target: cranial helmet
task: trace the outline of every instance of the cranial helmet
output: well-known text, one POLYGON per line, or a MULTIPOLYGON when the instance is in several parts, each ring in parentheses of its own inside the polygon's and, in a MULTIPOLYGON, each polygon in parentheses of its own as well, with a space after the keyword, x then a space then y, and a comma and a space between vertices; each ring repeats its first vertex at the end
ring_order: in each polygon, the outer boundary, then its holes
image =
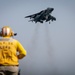
POLYGON ((2 29, 0 33, 0 36, 5 37, 7 36, 8 37, 14 36, 14 34, 12 30, 9 26, 6 26, 2 27, 2 29))

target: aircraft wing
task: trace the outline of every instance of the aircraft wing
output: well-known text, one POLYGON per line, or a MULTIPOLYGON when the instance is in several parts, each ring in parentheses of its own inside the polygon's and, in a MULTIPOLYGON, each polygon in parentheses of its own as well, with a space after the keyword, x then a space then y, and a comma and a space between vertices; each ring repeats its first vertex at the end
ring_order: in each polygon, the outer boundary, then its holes
POLYGON ((56 22, 56 17, 52 16, 51 17, 52 22, 54 19, 56 22))
POLYGON ((31 15, 25 16, 25 18, 30 18, 28 17, 33 18, 37 15, 35 14, 31 15))
POLYGON ((33 18, 34 18, 38 15, 41 15, 43 11, 38 12, 40 13, 36 13, 31 15, 25 16, 25 18, 30 18, 28 17, 33 18))

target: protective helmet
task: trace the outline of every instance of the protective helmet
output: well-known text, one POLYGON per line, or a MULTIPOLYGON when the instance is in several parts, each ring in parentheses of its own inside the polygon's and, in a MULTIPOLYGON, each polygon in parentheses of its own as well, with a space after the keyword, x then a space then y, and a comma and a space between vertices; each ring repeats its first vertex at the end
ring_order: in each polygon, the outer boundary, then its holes
POLYGON ((1 33, 0 31, 0 36, 5 37, 10 37, 14 35, 14 34, 12 30, 9 26, 4 26, 2 29, 1 33))

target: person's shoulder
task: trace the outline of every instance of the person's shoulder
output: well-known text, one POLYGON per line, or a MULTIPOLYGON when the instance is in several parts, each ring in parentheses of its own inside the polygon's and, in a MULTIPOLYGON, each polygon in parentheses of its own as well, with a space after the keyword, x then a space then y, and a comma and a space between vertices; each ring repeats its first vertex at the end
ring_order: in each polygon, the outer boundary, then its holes
POLYGON ((18 42, 18 40, 13 38, 13 42, 14 41, 18 42))
POLYGON ((18 40, 13 38, 13 41, 17 43, 20 43, 18 40))

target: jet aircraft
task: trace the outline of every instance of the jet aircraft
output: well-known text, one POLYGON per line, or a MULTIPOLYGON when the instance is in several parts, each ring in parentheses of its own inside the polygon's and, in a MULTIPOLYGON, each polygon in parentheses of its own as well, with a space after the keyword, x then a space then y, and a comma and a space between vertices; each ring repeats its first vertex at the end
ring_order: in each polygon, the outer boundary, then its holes
POLYGON ((43 21, 48 22, 48 20, 50 24, 50 19, 52 21, 56 21, 56 18, 53 16, 51 14, 54 9, 55 8, 48 8, 44 10, 43 10, 38 13, 27 16, 24 17, 26 18, 30 18, 30 20, 28 20, 33 22, 33 20, 36 24, 38 22, 43 23, 43 21))

